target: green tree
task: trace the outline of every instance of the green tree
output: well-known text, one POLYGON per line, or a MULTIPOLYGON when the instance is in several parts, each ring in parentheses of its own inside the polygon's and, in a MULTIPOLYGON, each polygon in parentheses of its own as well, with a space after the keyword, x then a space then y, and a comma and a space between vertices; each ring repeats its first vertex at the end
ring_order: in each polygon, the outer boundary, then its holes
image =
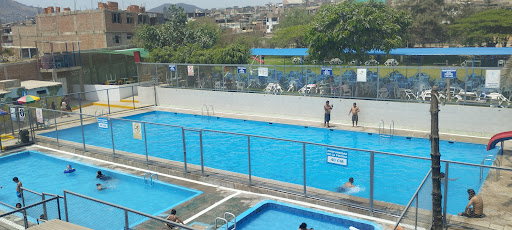
POLYGON ((336 57, 341 57, 345 58, 352 55, 359 59, 372 49, 381 50, 387 52, 402 45, 407 30, 411 23, 410 15, 403 11, 399 11, 380 3, 373 1, 363 3, 346 1, 338 4, 326 4, 318 11, 311 26, 306 33, 306 41, 309 45, 309 54, 312 59, 323 60, 336 57))
POLYGON ((308 13, 307 9, 300 7, 299 7, 291 9, 289 12, 286 13, 284 18, 280 21, 278 25, 276 25, 276 29, 278 29, 290 27, 300 25, 306 25, 310 23, 313 19, 314 16, 308 13))
POLYGON ((510 38, 512 35, 512 10, 508 9, 492 9, 470 15, 459 20, 455 20, 454 24, 450 26, 451 32, 452 34, 457 36, 462 44, 471 46, 475 45, 480 46, 486 46, 491 47, 499 45, 506 47, 510 38))
POLYGON ((297 26, 293 26, 287 27, 283 29, 279 29, 275 32, 273 38, 272 36, 272 41, 275 46, 280 47, 286 48, 291 46, 297 48, 304 48, 308 46, 305 42, 305 31, 307 31, 309 27, 308 25, 295 25, 297 26))
POLYGON ((408 11, 412 16, 413 23, 408 32, 408 42, 410 46, 417 44, 421 44, 422 47, 425 47, 427 43, 440 42, 444 42, 448 40, 447 31, 447 26, 442 22, 449 23, 450 19, 445 8, 446 7, 443 0, 399 0, 397 9, 408 11))

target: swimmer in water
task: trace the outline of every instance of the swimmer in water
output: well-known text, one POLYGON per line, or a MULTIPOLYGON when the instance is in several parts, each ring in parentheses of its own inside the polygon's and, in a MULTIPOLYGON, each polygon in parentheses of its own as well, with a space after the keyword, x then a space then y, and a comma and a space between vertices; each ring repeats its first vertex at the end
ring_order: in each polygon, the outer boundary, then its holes
POLYGON ((17 183, 16 191, 17 195, 17 197, 21 197, 21 190, 22 184, 17 177, 14 177, 13 180, 13 182, 17 183))
POLYGON ((104 190, 112 187, 110 187, 105 186, 108 185, 106 183, 102 185, 103 184, 97 183, 96 186, 97 190, 104 190))
POLYGON ((353 183, 354 183, 354 179, 351 177, 348 182, 347 182, 342 186, 337 189, 338 192, 345 192, 351 188, 354 188, 355 187, 353 183))
POLYGON ((97 171, 97 175, 96 178, 103 180, 108 180, 113 179, 109 176, 107 176, 103 174, 102 173, 101 171, 97 171))

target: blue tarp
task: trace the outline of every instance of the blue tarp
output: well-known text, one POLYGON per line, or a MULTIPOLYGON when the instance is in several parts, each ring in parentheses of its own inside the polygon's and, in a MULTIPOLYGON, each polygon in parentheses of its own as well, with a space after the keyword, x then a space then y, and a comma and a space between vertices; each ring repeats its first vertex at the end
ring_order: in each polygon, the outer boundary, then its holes
MULTIPOLYGON (((447 56, 451 55, 458 56, 471 56, 476 55, 481 56, 512 55, 512 47, 497 47, 458 47, 456 48, 400 48, 391 50, 389 54, 392 55, 420 56, 431 56, 440 55, 447 56)), ((252 55, 285 56, 308 56, 307 48, 278 49, 255 48, 251 50, 252 55)), ((385 52, 379 51, 371 51, 370 54, 373 55, 385 55, 385 52)))

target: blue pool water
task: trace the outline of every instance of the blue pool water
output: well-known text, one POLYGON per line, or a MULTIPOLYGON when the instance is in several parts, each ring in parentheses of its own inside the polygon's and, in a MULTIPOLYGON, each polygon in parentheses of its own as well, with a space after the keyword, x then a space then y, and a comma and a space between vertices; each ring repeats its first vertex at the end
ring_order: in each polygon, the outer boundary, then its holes
MULTIPOLYGON (((49 156, 33 151, 28 151, 22 153, 6 156, 0 158, 0 168, 2 172, 0 183, 3 187, 0 191, 0 201, 13 206, 17 203, 21 203, 21 198, 16 197, 15 190, 16 184, 12 181, 12 177, 18 177, 25 188, 41 193, 42 192, 63 195, 63 189, 153 215, 157 215, 200 194, 202 192, 166 183, 156 182, 152 185, 145 184, 142 178, 111 170, 49 156), (95 178, 97 170, 101 170, 103 174, 113 177, 107 182, 95 178), (77 170, 70 174, 62 173, 69 163, 77 170), (107 183, 108 189, 97 191, 95 183, 107 183)), ((116 209, 101 205, 73 196, 68 196, 70 222, 95 229, 122 229, 123 227, 116 227, 115 221, 120 221, 118 226, 124 226, 124 213, 116 209)), ((26 205, 32 204, 41 201, 38 196, 25 192, 26 205)), ((141 216, 131 215, 130 225, 144 220, 141 216)), ((34 213, 36 219, 42 213, 34 213)), ((64 212, 61 217, 64 218, 64 212)))
MULTIPOLYGON (((175 125, 190 128, 216 130, 327 144, 346 147, 387 152, 430 158, 430 143, 428 139, 416 138, 408 139, 401 136, 386 138, 361 132, 346 131, 262 122, 213 117, 209 119, 194 115, 155 111, 126 117, 125 119, 175 125)), ((349 191, 352 195, 368 198, 370 177, 370 154, 366 152, 348 151, 348 166, 344 167, 326 163, 326 147, 306 145, 306 184, 310 187, 334 191, 351 177, 355 179, 356 189, 349 191)), ((375 154, 374 199, 405 206, 430 168, 430 161, 375 154)), ((251 175, 299 185, 303 185, 303 158, 302 144, 251 137, 251 175)), ((248 174, 247 137, 206 131, 202 135, 204 166, 239 173, 248 174)), ((146 128, 148 156, 183 162, 182 130, 179 128, 148 124, 146 128)), ((455 214, 467 204, 467 188, 473 188, 476 192, 481 186, 479 169, 451 164, 448 177, 458 180, 450 181, 448 205, 448 213, 455 214)), ((456 142, 440 141, 441 159, 479 164, 484 157, 495 152, 488 153, 484 145, 456 142)), ((131 121, 113 120, 113 128, 115 149, 140 154, 145 154, 144 138, 138 140, 133 138, 131 121)), ((101 129, 94 123, 84 126, 86 144, 108 148, 112 148, 111 133, 110 129, 101 129)), ((187 163, 199 165, 201 161, 198 131, 185 131, 187 163)), ((75 127, 58 131, 59 139, 82 143, 81 127, 75 127)), ((55 132, 50 132, 42 135, 55 138, 55 132)), ((488 170, 484 170, 484 178, 488 170)))
MULTIPOLYGON (((344 216, 336 215, 324 212, 270 200, 266 200, 259 203, 255 206, 249 209, 237 217, 237 221, 236 230, 247 230, 276 229, 298 229, 301 223, 306 223, 308 228, 312 228, 322 230, 347 230, 351 227, 354 227, 360 230, 377 230, 384 229, 380 225, 367 221, 344 216)), ((233 229, 234 225, 230 224, 229 229, 233 229)))

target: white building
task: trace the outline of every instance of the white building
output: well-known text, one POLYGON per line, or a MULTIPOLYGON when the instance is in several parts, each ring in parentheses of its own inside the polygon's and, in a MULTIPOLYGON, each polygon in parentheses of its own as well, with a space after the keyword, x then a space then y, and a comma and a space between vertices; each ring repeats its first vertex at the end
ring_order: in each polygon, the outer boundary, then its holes
POLYGON ((268 33, 272 33, 273 29, 275 25, 279 24, 279 17, 275 15, 274 16, 270 16, 266 17, 266 28, 267 26, 266 32, 268 33))

